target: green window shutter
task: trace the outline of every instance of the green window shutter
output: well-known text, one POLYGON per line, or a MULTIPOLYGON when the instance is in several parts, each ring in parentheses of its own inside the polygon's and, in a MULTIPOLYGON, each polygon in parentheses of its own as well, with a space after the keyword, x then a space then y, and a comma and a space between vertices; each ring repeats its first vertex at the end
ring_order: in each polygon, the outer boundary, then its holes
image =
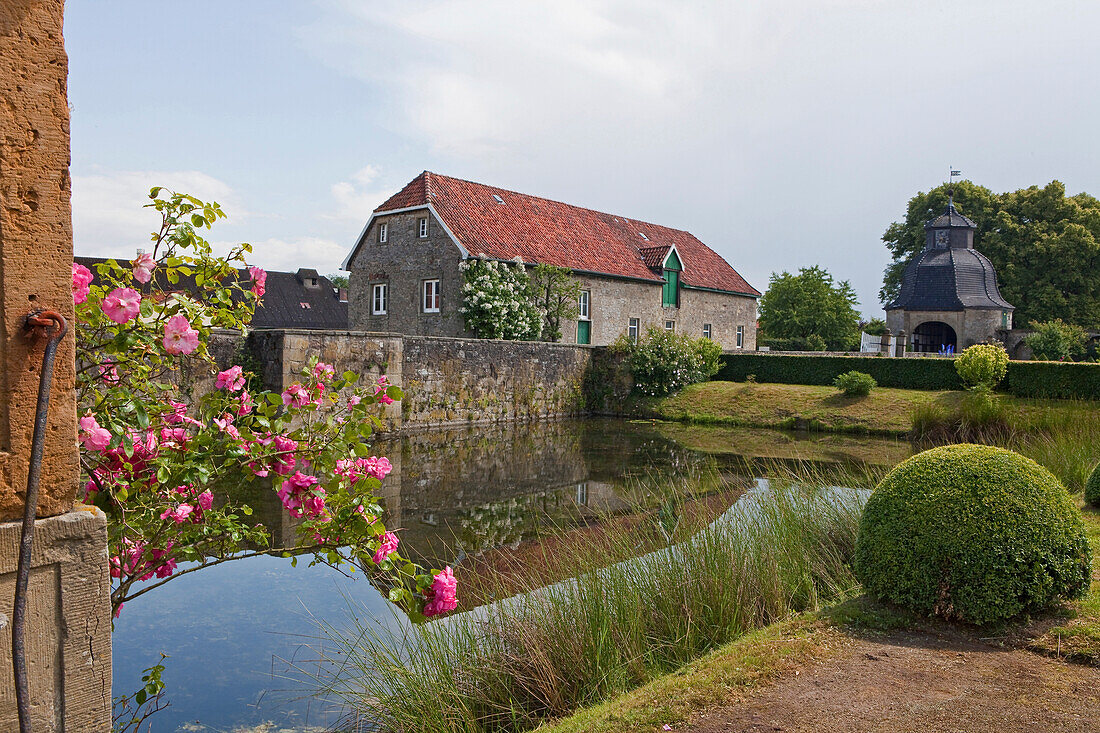
POLYGON ((590 339, 591 321, 578 321, 577 338, 577 344, 590 344, 590 339))
POLYGON ((665 281, 663 287, 663 293, 662 302, 664 306, 678 306, 679 275, 679 271, 671 270, 665 270, 665 281))

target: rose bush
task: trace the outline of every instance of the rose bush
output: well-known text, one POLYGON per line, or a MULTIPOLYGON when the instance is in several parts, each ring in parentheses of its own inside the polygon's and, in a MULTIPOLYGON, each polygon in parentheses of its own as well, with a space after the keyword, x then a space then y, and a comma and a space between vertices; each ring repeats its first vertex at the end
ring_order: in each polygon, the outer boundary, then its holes
POLYGON ((256 380, 237 364, 219 372, 208 347, 213 328, 245 330, 265 288, 266 274, 258 267, 244 268, 250 245, 240 244, 219 257, 200 233, 225 216, 219 205, 154 187, 149 206, 161 214, 161 227, 152 237, 152 248, 127 264, 108 259, 93 272, 74 262, 72 285, 77 314, 79 429, 85 500, 103 509, 108 517, 113 606, 117 617, 124 603, 182 575, 229 560, 260 554, 306 555, 349 571, 362 567, 414 621, 452 610, 457 606, 455 582, 450 569, 429 573, 398 554, 399 536, 383 527, 377 491, 391 467, 387 458, 370 455, 369 438, 380 425, 381 406, 401 398, 401 391, 383 378, 371 382, 313 359, 298 381, 279 394, 250 388, 256 380), (249 520, 253 508, 232 498, 229 489, 254 481, 267 482, 297 525, 299 547, 273 547, 268 529, 249 520), (195 378, 216 373, 213 389, 196 396, 195 378))

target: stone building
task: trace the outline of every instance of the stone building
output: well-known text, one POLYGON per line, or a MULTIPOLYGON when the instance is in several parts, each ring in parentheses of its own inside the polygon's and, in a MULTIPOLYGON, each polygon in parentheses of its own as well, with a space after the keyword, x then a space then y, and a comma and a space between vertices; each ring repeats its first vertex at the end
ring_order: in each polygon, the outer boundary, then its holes
POLYGON ((506 261, 519 257, 528 265, 542 263, 569 268, 583 286, 578 320, 562 324, 563 342, 606 346, 622 334, 634 336, 653 325, 687 334, 712 337, 728 349, 756 349, 756 302, 760 295, 725 260, 691 233, 424 171, 374 211, 343 266, 351 272, 349 318, 351 329, 433 336, 468 336, 462 317, 460 262, 471 256, 506 261))
POLYGON ((970 345, 1002 339, 1002 334, 1012 328, 1013 307, 1000 296, 993 264, 974 248, 975 223, 957 211, 951 200, 945 212, 925 225, 926 247, 906 268, 898 297, 886 307, 888 329, 897 335, 906 334, 913 352, 960 351, 970 345))

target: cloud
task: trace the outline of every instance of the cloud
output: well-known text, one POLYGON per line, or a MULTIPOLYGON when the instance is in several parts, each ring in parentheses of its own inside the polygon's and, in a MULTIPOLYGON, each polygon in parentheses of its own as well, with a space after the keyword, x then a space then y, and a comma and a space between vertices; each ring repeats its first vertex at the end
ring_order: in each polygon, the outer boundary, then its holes
POLYGON ((138 249, 150 249, 150 234, 160 227, 160 217, 153 209, 143 208, 149 203, 148 192, 154 186, 164 186, 176 191, 189 193, 203 200, 218 201, 236 223, 247 215, 235 192, 227 183, 198 171, 103 171, 85 175, 74 175, 72 203, 75 254, 132 259, 138 249))
POLYGON ((387 180, 380 181, 382 169, 373 165, 367 165, 349 177, 351 179, 334 183, 330 189, 335 208, 332 212, 322 215, 326 218, 355 222, 361 225, 365 223, 375 208, 405 184, 387 180))
POLYGON ((397 115, 386 105, 390 126, 426 140, 436 151, 467 157, 498 153, 546 134, 583 129, 604 137, 640 122, 654 128, 684 113, 684 107, 705 96, 707 80, 760 65, 779 49, 783 34, 753 32, 767 21, 765 10, 724 3, 649 2, 641 5, 623 0, 563 0, 517 3, 511 0, 453 0, 368 6, 348 0, 327 0, 317 21, 299 30, 299 40, 308 51, 333 68, 379 87, 396 102, 397 115))
POLYGON ((308 236, 287 239, 273 238, 252 242, 253 253, 249 260, 269 270, 294 272, 303 267, 317 269, 322 275, 338 271, 343 260, 348 255, 349 246, 329 239, 308 236))

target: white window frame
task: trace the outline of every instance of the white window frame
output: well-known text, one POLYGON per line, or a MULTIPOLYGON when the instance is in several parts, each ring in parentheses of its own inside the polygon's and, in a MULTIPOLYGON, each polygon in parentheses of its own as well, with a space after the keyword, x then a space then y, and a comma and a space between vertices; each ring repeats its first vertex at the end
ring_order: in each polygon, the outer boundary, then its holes
POLYGON ((665 320, 665 331, 675 332, 675 320, 665 320))
POLYGON ((640 322, 638 318, 630 318, 628 321, 628 329, 627 331, 628 339, 633 343, 637 345, 640 331, 640 322))
POLYGON ((578 316, 579 320, 590 321, 590 290, 582 290, 579 292, 578 303, 578 316))
POLYGON ((388 310, 388 283, 377 283, 372 285, 372 292, 371 309, 372 315, 386 315, 388 310))
POLYGON ((745 327, 742 325, 736 326, 736 348, 740 349, 744 348, 744 331, 745 327))
POLYGON ((706 323, 703 326, 703 337, 708 339, 712 339, 712 324, 706 323))
POLYGON ((421 290, 422 296, 422 313, 440 313, 441 300, 440 279, 427 279, 422 281, 422 286, 421 290), (429 305, 430 302, 434 302, 434 306, 429 305), (431 285, 431 290, 428 289, 431 285))
POLYGON ((388 222, 380 222, 378 232, 378 243, 382 244, 387 243, 388 237, 388 222))
POLYGON ((427 238, 429 235, 429 230, 428 217, 421 217, 418 221, 418 234, 419 238, 427 238))

